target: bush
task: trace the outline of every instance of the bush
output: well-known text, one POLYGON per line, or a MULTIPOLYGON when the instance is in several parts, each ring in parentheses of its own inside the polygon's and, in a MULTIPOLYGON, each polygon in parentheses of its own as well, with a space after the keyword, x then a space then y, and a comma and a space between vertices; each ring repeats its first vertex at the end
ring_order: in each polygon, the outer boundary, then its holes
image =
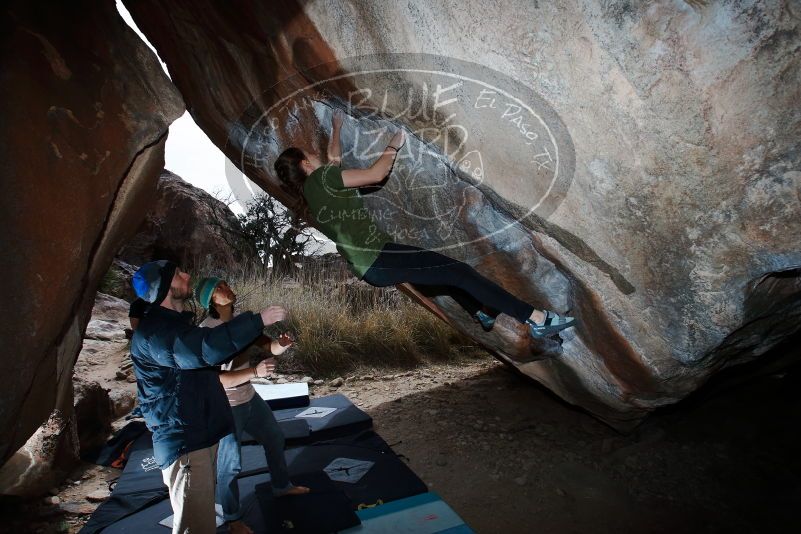
POLYGON ((227 280, 238 296, 238 309, 258 310, 268 304, 280 304, 290 310, 290 323, 299 333, 297 345, 280 360, 282 371, 328 376, 358 369, 408 368, 433 361, 450 361, 486 356, 486 351, 394 288, 374 288, 365 283, 329 275, 325 267, 306 268, 294 278, 286 278, 270 281, 268 274, 259 271, 227 275, 227 280))

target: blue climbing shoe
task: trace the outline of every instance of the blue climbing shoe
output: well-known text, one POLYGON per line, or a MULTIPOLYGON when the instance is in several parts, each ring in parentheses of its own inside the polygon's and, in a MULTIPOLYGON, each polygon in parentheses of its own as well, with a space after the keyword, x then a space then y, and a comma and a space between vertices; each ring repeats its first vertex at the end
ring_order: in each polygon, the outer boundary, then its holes
POLYGON ((496 319, 491 316, 480 310, 473 315, 473 316, 476 321, 481 325, 482 329, 488 332, 493 328, 496 319))
POLYGON ((532 337, 539 338, 545 337, 570 327, 574 326, 576 321, 573 317, 565 316, 561 316, 553 312, 546 310, 542 310, 546 317, 543 323, 537 323, 530 319, 525 320, 528 326, 532 337))

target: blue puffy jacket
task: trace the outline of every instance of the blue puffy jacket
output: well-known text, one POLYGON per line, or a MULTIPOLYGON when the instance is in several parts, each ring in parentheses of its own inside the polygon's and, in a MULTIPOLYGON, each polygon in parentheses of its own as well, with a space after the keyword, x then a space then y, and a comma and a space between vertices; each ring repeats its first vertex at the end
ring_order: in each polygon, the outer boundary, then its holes
POLYGON ((148 428, 153 432, 154 456, 161 469, 165 469, 183 454, 211 446, 233 431, 233 421, 229 403, 219 379, 219 366, 246 347, 260 335, 264 326, 260 315, 250 312, 242 313, 230 321, 213 328, 195 327, 191 311, 181 313, 159 306, 151 306, 150 311, 141 321, 131 340, 131 355, 137 382, 139 403, 148 428))

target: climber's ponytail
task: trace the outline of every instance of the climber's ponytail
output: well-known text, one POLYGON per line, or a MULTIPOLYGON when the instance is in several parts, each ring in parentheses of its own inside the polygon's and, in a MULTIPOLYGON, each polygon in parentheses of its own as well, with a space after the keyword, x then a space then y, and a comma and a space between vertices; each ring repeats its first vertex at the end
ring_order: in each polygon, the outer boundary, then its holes
POLYGON ((306 157, 304 153, 301 149, 294 147, 290 147, 281 153, 274 163, 274 168, 279 179, 289 193, 295 198, 299 200, 303 198, 303 183, 307 176, 301 167, 301 163, 306 157))

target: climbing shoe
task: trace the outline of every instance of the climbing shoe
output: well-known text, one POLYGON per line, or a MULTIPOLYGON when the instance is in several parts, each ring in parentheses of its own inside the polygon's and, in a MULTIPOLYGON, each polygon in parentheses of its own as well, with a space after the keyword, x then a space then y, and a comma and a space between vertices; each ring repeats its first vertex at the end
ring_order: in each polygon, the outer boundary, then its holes
POLYGON ((576 321, 573 317, 565 316, 561 316, 553 312, 546 310, 542 310, 546 317, 542 323, 537 323, 531 319, 527 319, 526 323, 529 327, 531 335, 536 338, 542 338, 570 327, 574 326, 576 321))
POLYGON ((496 319, 491 316, 480 310, 473 315, 474 319, 478 322, 485 331, 490 331, 493 327, 496 319))

